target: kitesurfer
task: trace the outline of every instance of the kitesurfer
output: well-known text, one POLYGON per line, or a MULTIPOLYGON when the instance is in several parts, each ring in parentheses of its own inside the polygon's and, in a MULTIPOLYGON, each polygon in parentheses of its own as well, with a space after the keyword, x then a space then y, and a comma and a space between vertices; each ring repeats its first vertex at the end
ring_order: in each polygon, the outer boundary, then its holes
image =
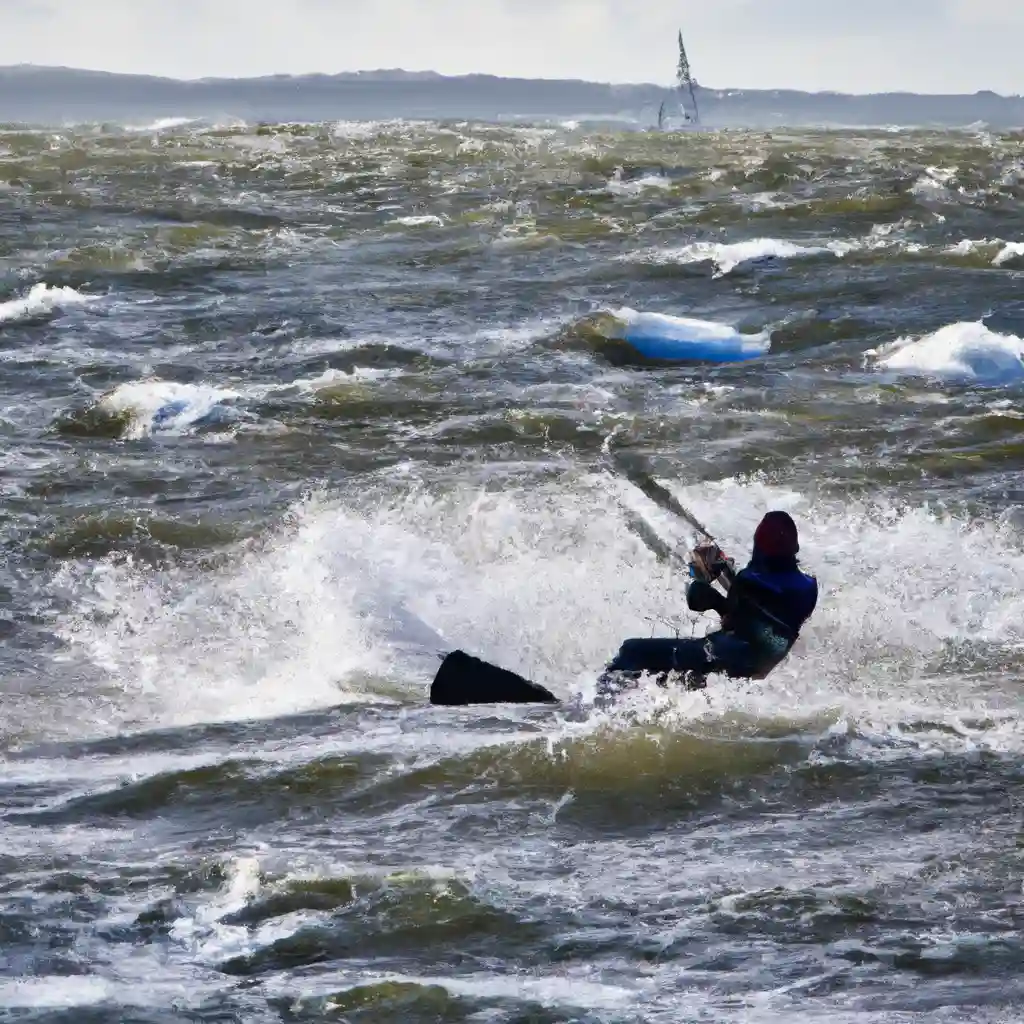
POLYGON ((787 512, 774 510, 765 515, 754 533, 752 556, 748 565, 737 573, 734 564, 714 542, 694 547, 689 560, 691 580, 686 591, 689 609, 701 613, 713 611, 721 616, 721 628, 700 639, 631 639, 624 642, 601 678, 600 689, 605 692, 620 690, 625 682, 649 672, 663 685, 671 673, 683 675, 689 688, 704 688, 707 674, 722 673, 733 678, 764 679, 788 654, 818 602, 818 581, 800 569, 797 559, 799 544, 797 527, 787 512), (725 590, 724 594, 712 585, 718 580, 725 590))

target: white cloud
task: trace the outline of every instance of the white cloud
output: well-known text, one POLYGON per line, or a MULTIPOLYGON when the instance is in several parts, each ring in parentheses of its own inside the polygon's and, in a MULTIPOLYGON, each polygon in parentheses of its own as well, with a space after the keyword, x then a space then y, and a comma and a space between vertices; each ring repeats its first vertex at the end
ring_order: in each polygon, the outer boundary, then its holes
POLYGON ((863 91, 901 88, 935 92, 1024 91, 1024 70, 1015 53, 1024 19, 1023 0, 276 0, 0 0, 0 63, 58 64, 189 77, 337 71, 384 67, 603 80, 670 82, 675 64, 675 29, 682 26, 698 79, 711 86, 821 88, 863 91))

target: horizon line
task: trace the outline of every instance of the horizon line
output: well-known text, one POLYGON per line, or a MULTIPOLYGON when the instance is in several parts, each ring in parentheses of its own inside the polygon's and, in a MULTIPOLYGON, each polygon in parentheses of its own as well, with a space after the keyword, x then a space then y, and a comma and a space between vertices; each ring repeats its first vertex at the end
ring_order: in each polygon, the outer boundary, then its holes
MULTIPOLYGON (((60 65, 46 65, 25 62, 16 64, 0 65, 0 74, 11 71, 61 72, 121 78, 139 78, 185 85, 198 85, 206 83, 234 83, 257 82, 273 79, 292 80, 319 78, 351 78, 366 75, 397 75, 445 80, 457 80, 487 78, 496 81, 581 84, 616 89, 655 89, 675 92, 677 85, 654 82, 627 82, 619 83, 580 78, 555 78, 492 74, 487 72, 470 72, 458 74, 445 74, 431 69, 373 68, 327 72, 311 71, 298 73, 272 72, 258 75, 236 76, 207 75, 196 77, 181 77, 140 72, 111 71, 103 69, 60 65)), ((970 92, 934 93, 900 89, 877 91, 854 92, 832 89, 815 90, 784 86, 744 87, 713 87, 694 82, 695 87, 701 91, 713 94, 746 93, 793 93, 811 96, 871 97, 886 96, 909 96, 929 98, 990 96, 1010 100, 1023 98, 1020 93, 1000 93, 990 89, 980 89, 970 92)))

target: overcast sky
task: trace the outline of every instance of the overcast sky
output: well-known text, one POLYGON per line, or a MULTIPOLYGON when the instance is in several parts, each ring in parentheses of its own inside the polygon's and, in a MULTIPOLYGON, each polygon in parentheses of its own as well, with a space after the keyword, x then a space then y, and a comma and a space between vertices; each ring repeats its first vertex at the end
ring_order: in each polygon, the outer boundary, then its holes
POLYGON ((859 91, 905 89, 927 92, 971 92, 986 88, 1005 93, 1024 93, 1024 61, 1018 56, 1024 39, 1024 0, 0 0, 0 64, 33 63, 193 77, 340 71, 392 67, 456 74, 474 72, 535 77, 585 78, 600 81, 669 83, 675 70, 675 28, 682 27, 698 81, 712 87, 781 87, 859 91))

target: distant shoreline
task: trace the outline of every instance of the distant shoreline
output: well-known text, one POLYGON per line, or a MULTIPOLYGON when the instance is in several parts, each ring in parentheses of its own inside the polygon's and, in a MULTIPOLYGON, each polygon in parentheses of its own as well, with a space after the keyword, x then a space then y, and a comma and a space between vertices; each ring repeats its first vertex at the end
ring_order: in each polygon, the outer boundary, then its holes
MULTIPOLYGON (((574 80, 510 78, 487 75, 446 76, 430 71, 379 70, 334 74, 274 75, 251 78, 179 79, 68 68, 19 65, 0 67, 0 122, 54 123, 172 117, 235 117, 249 121, 315 121, 336 119, 435 118, 509 119, 514 117, 611 119, 645 125, 654 123, 661 102, 672 103, 676 94, 671 87, 648 83, 622 85, 574 80)), ((996 128, 1024 127, 1024 98, 985 91, 972 94, 852 93, 698 88, 700 108, 708 127, 797 127, 833 123, 851 127, 918 126, 952 127, 983 123, 996 128)))

